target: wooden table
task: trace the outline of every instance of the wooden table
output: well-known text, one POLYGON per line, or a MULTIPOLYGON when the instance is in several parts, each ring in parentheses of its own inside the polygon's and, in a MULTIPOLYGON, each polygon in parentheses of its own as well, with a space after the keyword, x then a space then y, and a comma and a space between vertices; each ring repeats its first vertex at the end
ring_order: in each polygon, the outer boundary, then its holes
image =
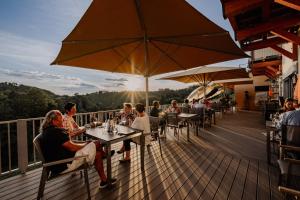
MULTIPOLYGON (((187 141, 191 141, 189 139, 189 124, 188 122, 193 118, 198 115, 196 114, 185 113, 181 113, 177 116, 187 122, 187 141)), ((197 136, 198 134, 198 124, 197 122, 196 128, 197 136)))
POLYGON ((111 167, 111 145, 122 141, 136 137, 140 137, 140 143, 141 143, 140 147, 141 157, 140 155, 141 163, 141 169, 143 172, 144 168, 144 160, 145 142, 145 138, 143 134, 143 131, 120 125, 116 125, 118 126, 116 128, 117 132, 109 132, 104 128, 105 126, 101 127, 91 128, 87 129, 86 132, 87 135, 99 140, 102 144, 106 144, 107 160, 107 176, 109 185, 110 185, 112 176, 111 173, 112 172, 111 167))
POLYGON ((267 120, 265 124, 267 130, 266 141, 267 158, 267 160, 270 165, 271 161, 270 157, 271 155, 270 156, 271 153, 271 147, 270 142, 271 144, 270 135, 271 131, 275 132, 276 130, 277 132, 277 129, 275 125, 275 123, 271 122, 273 121, 267 120))

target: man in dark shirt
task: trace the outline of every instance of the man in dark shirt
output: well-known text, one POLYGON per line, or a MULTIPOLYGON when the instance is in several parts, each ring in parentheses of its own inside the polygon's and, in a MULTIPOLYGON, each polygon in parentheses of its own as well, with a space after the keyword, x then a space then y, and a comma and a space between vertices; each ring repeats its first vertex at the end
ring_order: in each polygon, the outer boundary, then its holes
MULTIPOLYGON (((87 143, 75 143, 70 140, 68 134, 64 128, 63 130, 63 117, 60 111, 56 110, 52 110, 47 113, 43 122, 40 129, 41 134, 40 139, 41 149, 44 155, 46 162, 50 162, 63 159, 70 158, 74 157, 75 153, 86 147, 87 143)), ((95 156, 94 165, 97 172, 101 180, 99 188, 103 188, 107 186, 107 178, 104 172, 102 158, 102 151, 97 151, 95 156)), ((51 173, 60 173, 69 168, 67 164, 59 164, 61 165, 56 165, 51 168, 50 167, 51 173)), ((101 145, 97 141, 96 146, 97 149, 101 149, 101 145)), ((112 179, 111 182, 114 183, 116 182, 116 179, 112 179)))

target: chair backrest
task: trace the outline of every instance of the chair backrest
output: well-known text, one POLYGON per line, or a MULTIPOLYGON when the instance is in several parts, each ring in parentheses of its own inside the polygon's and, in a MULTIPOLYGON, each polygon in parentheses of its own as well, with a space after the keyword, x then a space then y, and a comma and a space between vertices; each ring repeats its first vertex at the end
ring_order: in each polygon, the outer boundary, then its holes
POLYGON ((173 125, 177 126, 179 121, 178 118, 178 117, 177 113, 167 113, 167 125, 173 125))
POLYGON ((37 151, 42 162, 45 163, 45 159, 42 151, 41 146, 40 140, 41 134, 38 135, 34 138, 33 143, 37 151))
POLYGON ((154 131, 158 131, 159 127, 159 117, 157 117, 149 116, 150 124, 150 128, 151 132, 154 131))
POLYGON ((282 127, 282 139, 284 144, 286 144, 300 147, 300 126, 284 125, 282 127))
POLYGON ((181 107, 182 114, 183 113, 189 113, 190 112, 190 108, 186 106, 185 106, 181 107))
POLYGON ((199 107, 201 108, 192 108, 191 111, 192 114, 196 114, 200 116, 203 116, 204 112, 205 107, 204 109, 204 107, 199 107))

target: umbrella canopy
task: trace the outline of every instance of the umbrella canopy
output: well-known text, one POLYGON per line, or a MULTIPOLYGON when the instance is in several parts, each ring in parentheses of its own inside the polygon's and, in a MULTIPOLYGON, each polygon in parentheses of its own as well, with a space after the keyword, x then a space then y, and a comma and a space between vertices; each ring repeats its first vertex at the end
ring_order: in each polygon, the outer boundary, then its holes
POLYGON ((222 80, 240 78, 249 78, 249 76, 247 72, 246 72, 244 68, 228 67, 205 66, 201 66, 196 68, 177 73, 172 75, 160 78, 162 80, 173 80, 185 83, 192 83, 197 82, 197 83, 206 85, 210 82, 218 80, 222 80))
POLYGON ((212 83, 218 84, 222 84, 224 86, 241 85, 246 84, 253 84, 253 79, 249 78, 238 78, 234 79, 222 80, 215 81, 212 83))
POLYGON ((66 65, 71 66, 95 69, 107 71, 142 75, 148 77, 155 75, 174 71, 187 69, 202 65, 247 57, 237 46, 233 41, 227 31, 216 25, 183 0, 94 0, 88 9, 74 29, 62 43, 62 47, 57 57, 52 64, 66 65))

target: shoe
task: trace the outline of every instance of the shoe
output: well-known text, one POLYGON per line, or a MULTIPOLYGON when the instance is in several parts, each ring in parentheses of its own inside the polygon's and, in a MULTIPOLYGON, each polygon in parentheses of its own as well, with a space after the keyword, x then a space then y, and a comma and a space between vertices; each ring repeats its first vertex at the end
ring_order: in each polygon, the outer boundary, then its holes
POLYGON ((129 159, 123 159, 118 161, 121 163, 130 163, 131 160, 129 159))
MULTIPOLYGON (((111 157, 115 154, 115 150, 111 150, 111 157)), ((102 156, 102 159, 106 159, 107 158, 107 154, 106 154, 102 156)))
POLYGON ((101 189, 106 188, 108 185, 108 181, 101 181, 99 187, 101 189))
MULTIPOLYGON (((99 187, 101 189, 106 188, 108 185, 108 181, 101 181, 99 187)), ((116 184, 117 180, 118 179, 112 178, 111 179, 111 185, 112 185, 116 184)))
POLYGON ((117 180, 116 178, 111 178, 111 185, 112 185, 116 184, 117 180))
POLYGON ((120 154, 124 153, 124 150, 118 150, 117 153, 120 154))

